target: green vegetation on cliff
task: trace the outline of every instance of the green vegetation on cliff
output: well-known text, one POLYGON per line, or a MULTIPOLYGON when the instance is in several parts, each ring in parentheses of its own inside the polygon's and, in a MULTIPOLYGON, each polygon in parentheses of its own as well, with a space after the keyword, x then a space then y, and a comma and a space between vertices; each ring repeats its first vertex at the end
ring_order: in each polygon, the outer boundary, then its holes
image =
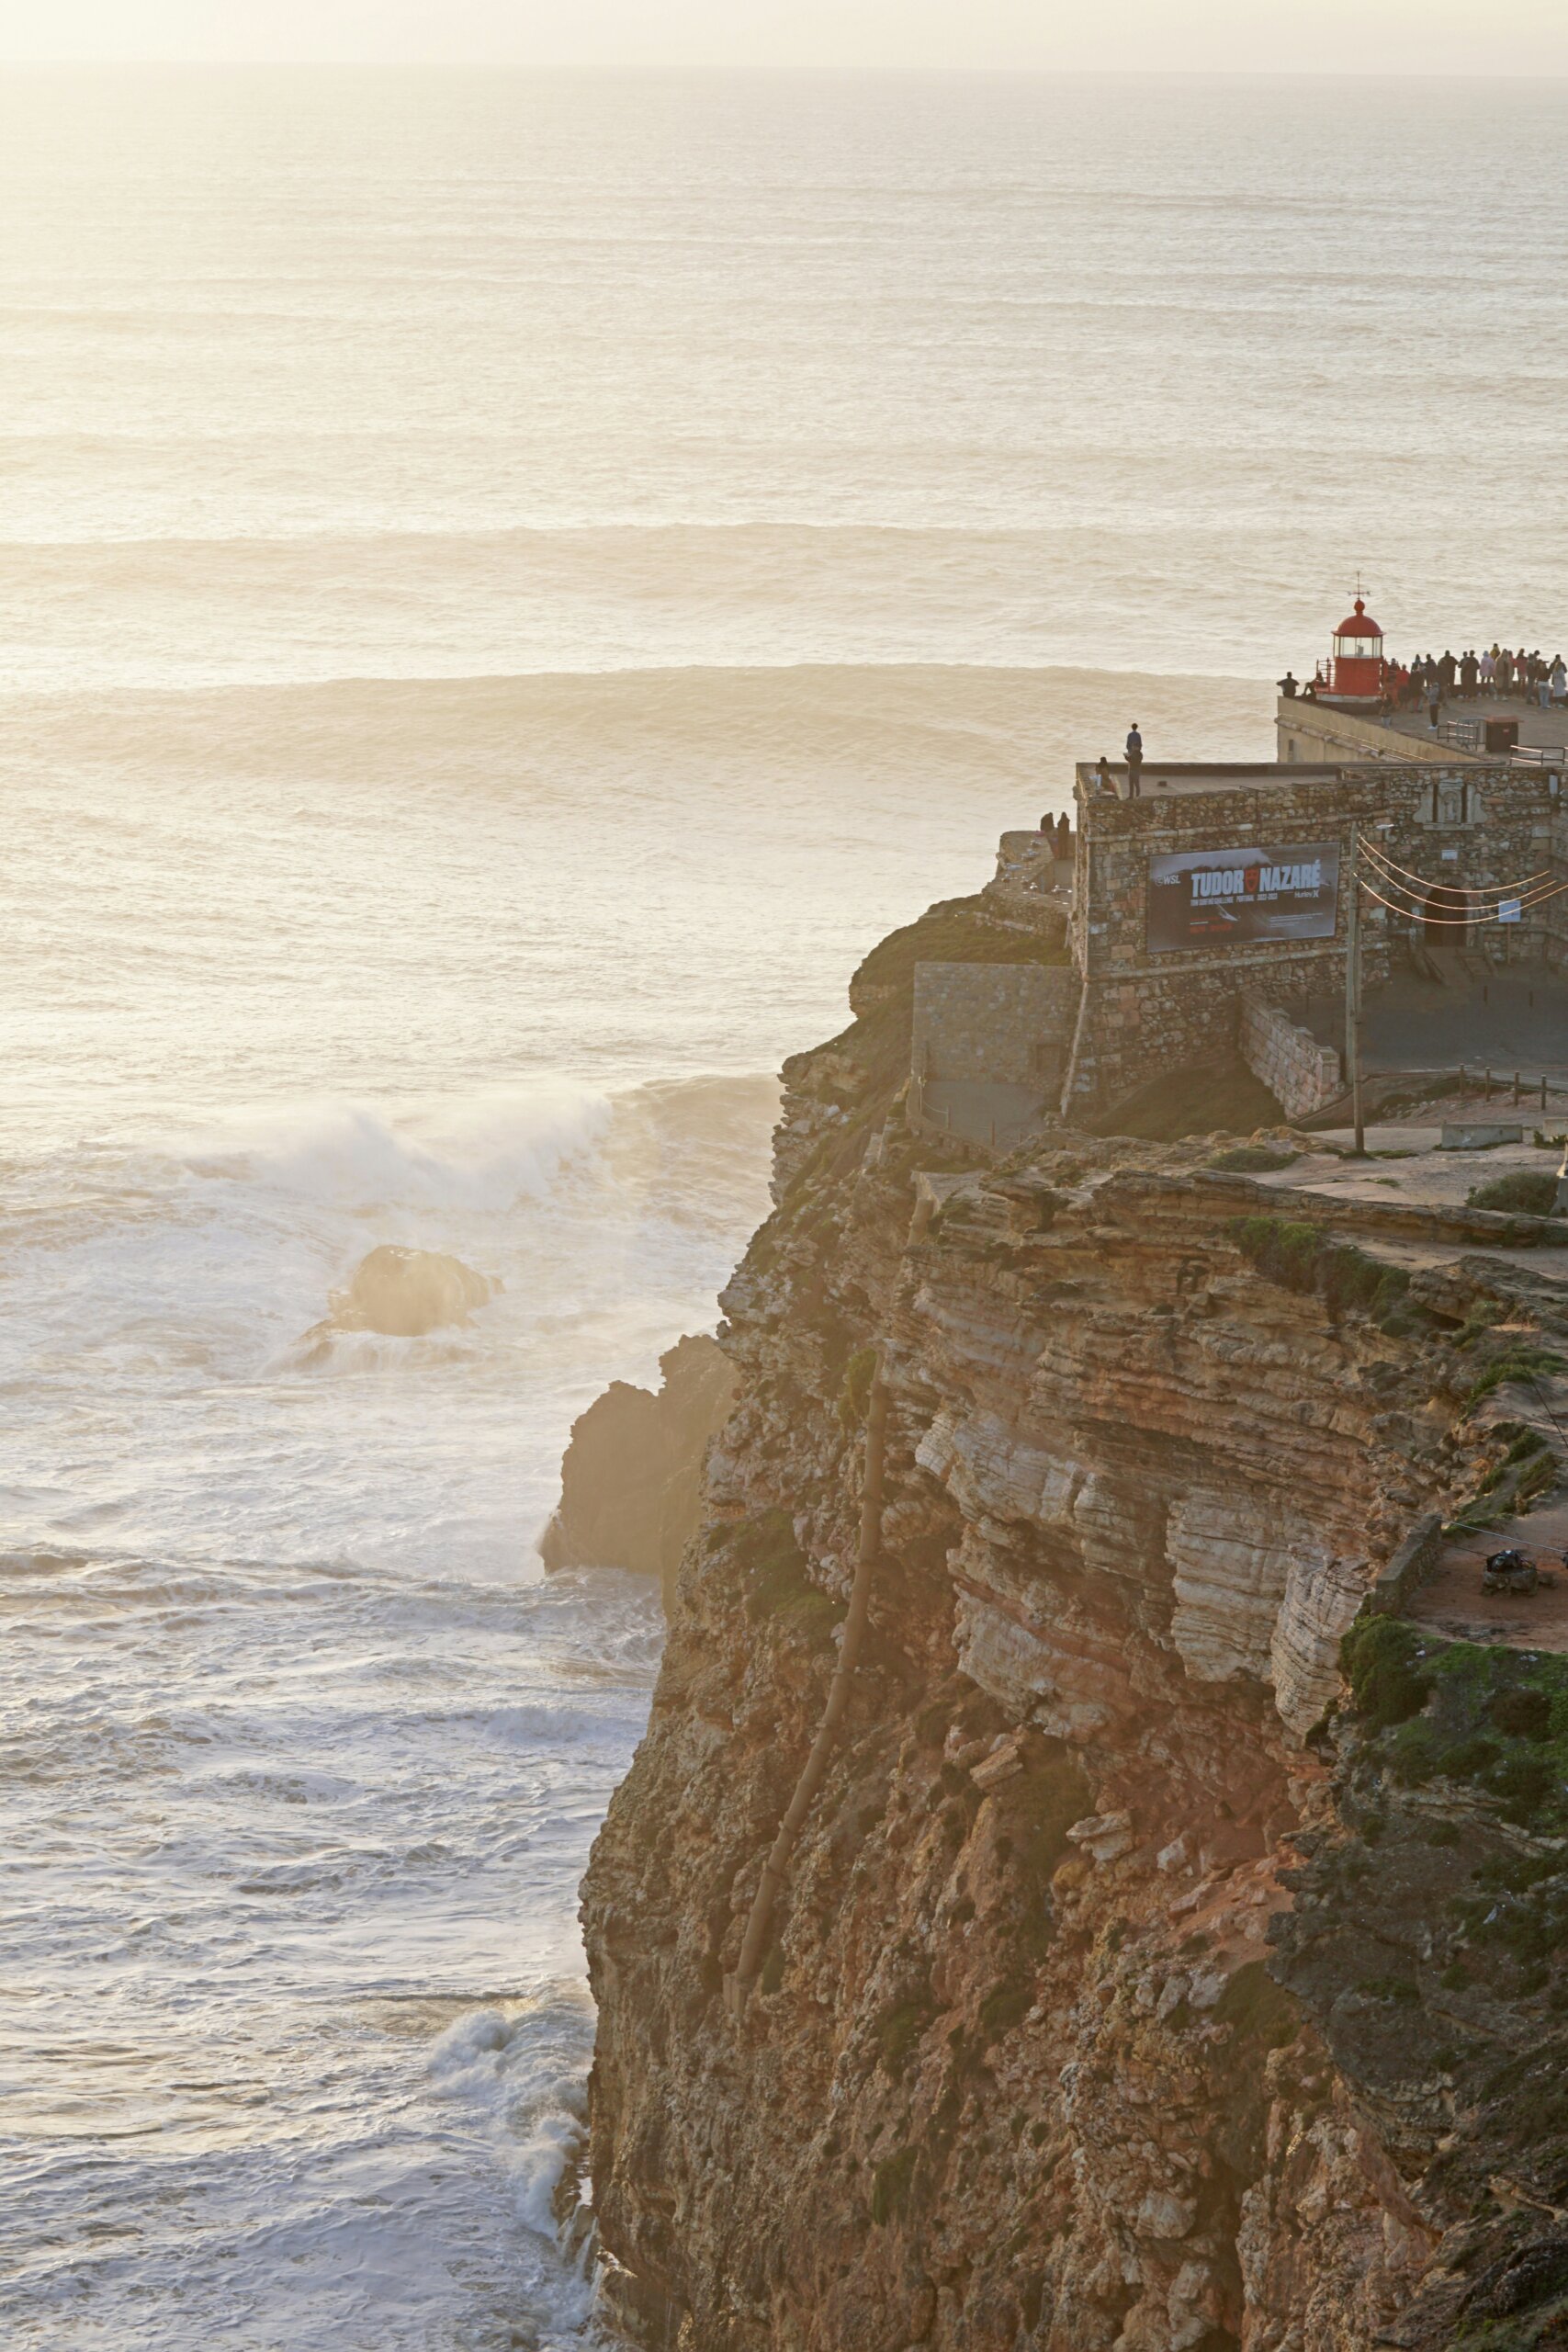
POLYGON ((857 1010, 878 1001, 882 992, 912 993, 915 964, 924 962, 1032 964, 1061 967, 1069 960, 1064 932, 1055 936, 1002 922, 987 910, 981 897, 938 902, 918 920, 891 933, 874 946, 857 969, 850 983, 851 1003, 857 1010))
POLYGON ((1444 1643, 1401 1620, 1373 1616, 1359 1622, 1343 1637, 1342 1658, 1355 1706, 1376 1745, 1376 1753, 1397 1783, 1415 1788, 1440 1779, 1469 1783, 1496 1802, 1503 1818, 1540 1834, 1568 1836, 1568 1657, 1462 1643, 1444 1643))

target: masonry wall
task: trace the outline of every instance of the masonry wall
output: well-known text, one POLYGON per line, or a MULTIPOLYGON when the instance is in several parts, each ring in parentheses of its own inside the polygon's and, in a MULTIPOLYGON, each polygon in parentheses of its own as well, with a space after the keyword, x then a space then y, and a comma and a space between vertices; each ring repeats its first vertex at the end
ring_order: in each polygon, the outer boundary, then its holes
MULTIPOLYGON (((1348 888, 1343 878, 1333 941, 1225 946, 1150 956, 1145 938, 1148 862, 1152 855, 1185 850, 1336 840, 1346 856, 1353 820, 1387 859, 1416 877, 1415 894, 1447 883, 1496 888, 1540 870, 1568 881, 1568 840, 1542 773, 1504 764, 1409 765, 1385 762, 1295 781, 1280 767, 1277 782, 1125 802, 1079 792, 1079 841, 1069 938, 1085 992, 1062 1104, 1066 1115, 1100 1107, 1154 1075, 1235 1052, 1243 1000, 1283 1007, 1305 995, 1343 995, 1348 888)), ((1362 900, 1363 974, 1369 990, 1387 978, 1395 944, 1422 926, 1393 916, 1366 891, 1362 900)), ((1508 952, 1568 962, 1568 896, 1544 904, 1509 935, 1508 952)), ((1440 937, 1457 946, 1467 937, 1461 930, 1440 937)))
POLYGON ((1351 713, 1300 695, 1290 698, 1280 695, 1277 705, 1277 736, 1281 763, 1363 763, 1386 756, 1392 741, 1398 745, 1398 757, 1403 764, 1470 765, 1479 755, 1458 752, 1438 741, 1395 735, 1378 719, 1351 713))
POLYGON ((1243 1060, 1276 1097, 1290 1118, 1304 1117, 1336 1098, 1343 1090, 1341 1056, 1288 1017, 1260 1000, 1247 998, 1240 1005, 1237 1045, 1243 1060))
POLYGON ((1074 869, 1072 850, 1061 860, 1055 855, 1055 836, 1033 831, 1010 831, 1001 836, 995 878, 986 886, 984 896, 987 908, 1012 923, 1060 937, 1065 927, 1074 869))
POLYGON ((1078 994, 1078 978, 1072 968, 1030 965, 921 962, 914 972, 913 1065, 917 1076, 929 1080, 960 1080, 1039 1087, 1061 1063, 1072 1035, 1078 994))

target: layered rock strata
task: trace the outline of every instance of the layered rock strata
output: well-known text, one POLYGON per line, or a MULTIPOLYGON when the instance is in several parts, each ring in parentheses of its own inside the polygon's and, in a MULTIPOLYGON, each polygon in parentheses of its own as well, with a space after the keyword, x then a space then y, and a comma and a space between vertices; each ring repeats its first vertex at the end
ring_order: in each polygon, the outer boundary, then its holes
POLYGON ((1453 1374, 1454 1334, 1503 1326, 1540 1349, 1553 1285, 1467 1251, 1468 1226, 1416 1271, 1346 1256, 1286 1279, 1268 1252, 1286 1216, 1299 1273, 1327 1211, 1205 1168, 1210 1150, 1061 1137, 989 1175, 939 1170, 904 1132, 865 1022, 789 1069, 773 1215, 723 1298, 739 1398, 709 1460, 705 1526, 688 1549, 649 1733, 594 1849, 582 1912, 601 2026, 592 2086, 591 2177, 612 2310, 646 2342, 699 2352, 1342 2352, 1382 2343, 1430 2347, 1548 2307, 1568 2278, 1568 2167, 1524 2119, 1557 2030, 1550 1989, 1509 1975, 1442 1993, 1464 1961, 1463 1890, 1534 1835, 1471 1787, 1396 1785, 1341 1676, 1340 1637, 1469 1484, 1490 1442, 1453 1374), (725 1995, 764 1856, 819 1718, 854 1554, 868 1351, 879 1346, 890 1393, 886 1502, 867 1646, 836 1758, 796 1848, 761 1976, 738 2018, 725 1995))

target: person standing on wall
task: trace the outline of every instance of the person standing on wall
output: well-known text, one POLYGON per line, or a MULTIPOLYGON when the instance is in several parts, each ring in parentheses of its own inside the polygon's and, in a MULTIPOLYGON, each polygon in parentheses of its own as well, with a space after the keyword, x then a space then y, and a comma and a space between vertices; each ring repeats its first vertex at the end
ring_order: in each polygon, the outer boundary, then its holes
POLYGON ((1144 755, 1143 739, 1137 724, 1134 720, 1126 738, 1125 752, 1128 774, 1128 798, 1141 797, 1141 776, 1144 755))

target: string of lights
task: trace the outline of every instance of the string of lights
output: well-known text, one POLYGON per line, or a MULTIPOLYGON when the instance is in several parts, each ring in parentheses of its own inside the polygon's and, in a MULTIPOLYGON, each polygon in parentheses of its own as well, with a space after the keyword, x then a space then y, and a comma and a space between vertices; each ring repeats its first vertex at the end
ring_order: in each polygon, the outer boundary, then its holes
MULTIPOLYGON (((1518 882, 1484 888, 1444 882, 1439 887, 1464 897, 1509 898, 1551 878, 1551 869, 1540 869, 1518 882)), ((1388 876, 1400 881, 1416 884, 1425 891, 1435 887, 1431 879, 1397 865, 1377 844, 1363 836, 1359 845, 1363 854, 1373 859, 1387 870, 1388 876)))
MULTIPOLYGON (((1431 927, 1468 928, 1472 924, 1504 922, 1501 907, 1474 907, 1466 911, 1445 915, 1428 912, 1426 904, 1405 905, 1382 896, 1362 871, 1356 878, 1374 902, 1407 920, 1421 922, 1431 927)), ((1561 882, 1530 893, 1510 893, 1502 903, 1519 910, 1520 914, 1568 891, 1568 882, 1561 882)), ((1448 891, 1450 885, 1431 886, 1448 891)), ((1508 922, 1518 919, 1511 913, 1508 922)))
POLYGON ((1508 891, 1500 894, 1487 893, 1487 905, 1473 903, 1468 908, 1460 903, 1459 892, 1444 883, 1428 886, 1425 895, 1391 882, 1373 867, 1372 878, 1384 882, 1403 899, 1413 899, 1423 913, 1435 898, 1439 899, 1451 918, 1483 920, 1495 905, 1498 908, 1511 905, 1532 906, 1559 894, 1568 884, 1544 881, 1538 888, 1508 891))

